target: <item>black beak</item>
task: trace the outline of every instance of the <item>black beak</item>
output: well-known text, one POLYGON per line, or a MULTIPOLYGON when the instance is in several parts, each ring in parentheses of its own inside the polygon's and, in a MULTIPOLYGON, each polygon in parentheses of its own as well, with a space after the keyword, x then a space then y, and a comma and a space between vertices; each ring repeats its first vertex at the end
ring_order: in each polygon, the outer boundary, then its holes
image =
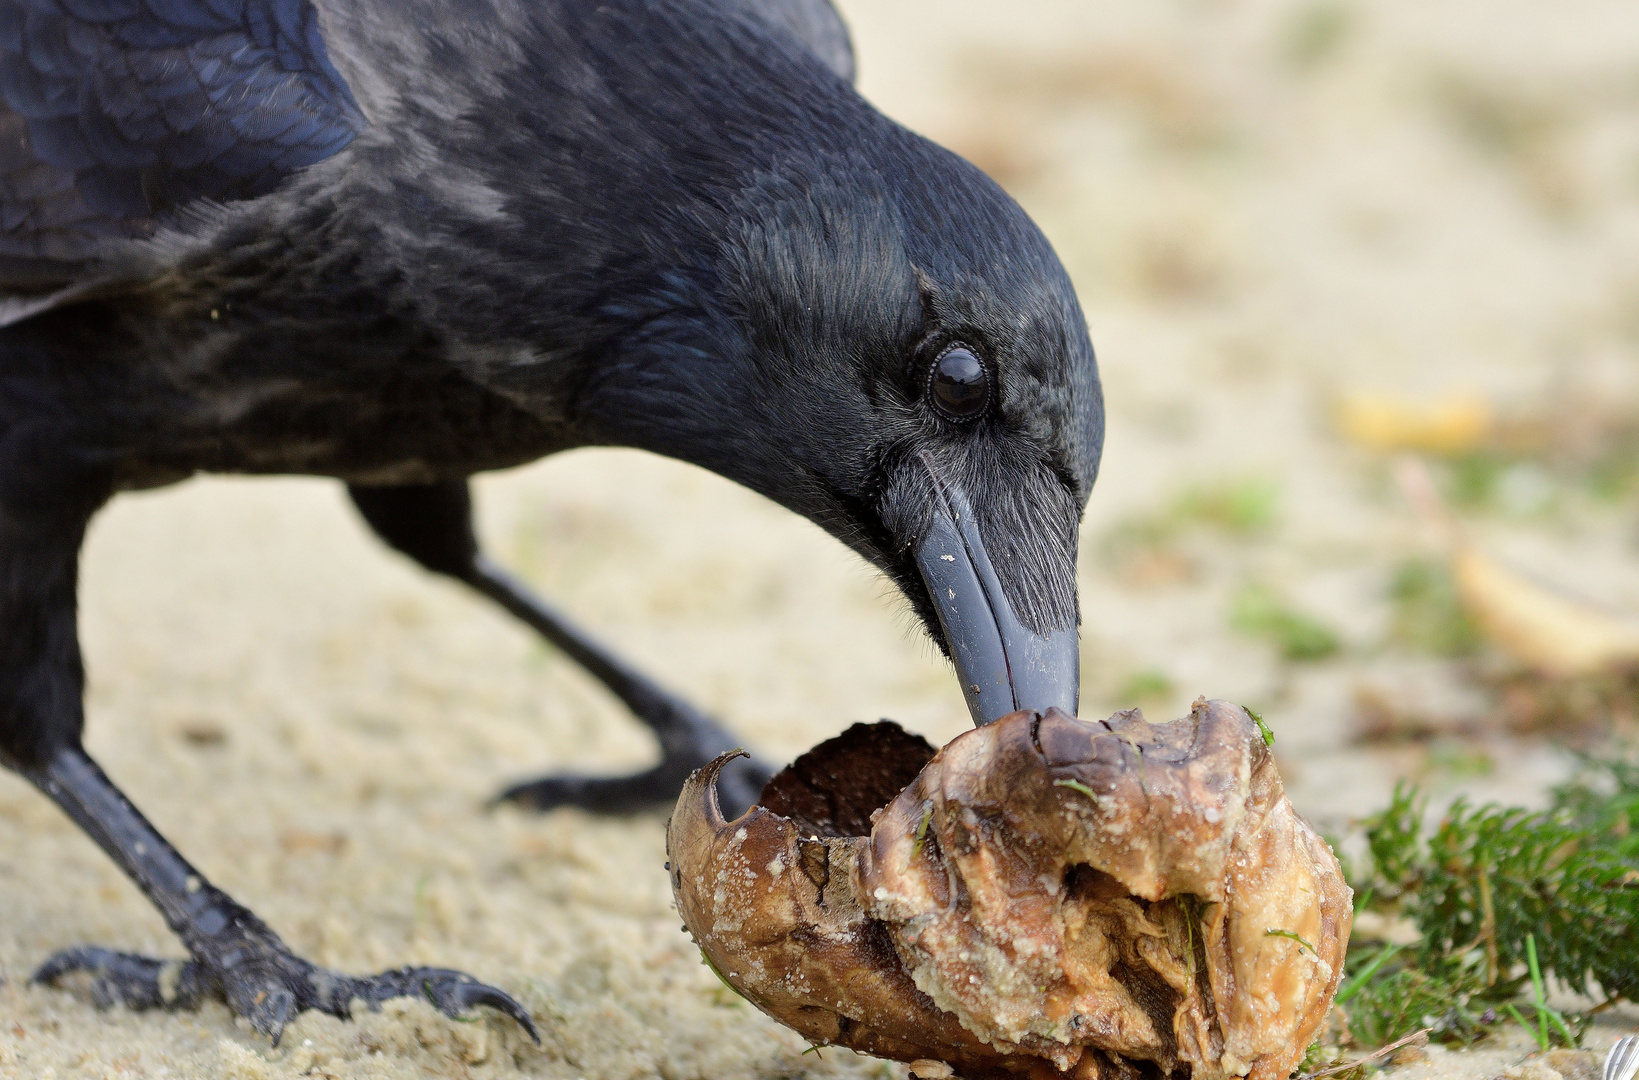
POLYGON ((932 520, 912 551, 932 600, 975 725, 982 726, 1019 709, 1041 710, 1056 707, 1075 715, 1079 693, 1079 653, 1077 629, 1074 625, 1042 635, 1029 630, 1014 614, 990 560, 968 500, 960 489, 945 482, 930 466, 938 496, 932 520))

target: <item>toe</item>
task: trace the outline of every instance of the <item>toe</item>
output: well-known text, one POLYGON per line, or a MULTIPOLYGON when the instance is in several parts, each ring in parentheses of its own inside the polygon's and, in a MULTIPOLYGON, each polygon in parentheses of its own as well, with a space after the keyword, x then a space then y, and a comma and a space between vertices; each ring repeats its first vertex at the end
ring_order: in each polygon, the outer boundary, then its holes
POLYGON ((503 791, 496 800, 540 811, 566 806, 574 806, 596 813, 616 815, 650 810, 668 805, 676 798, 682 780, 673 783, 671 777, 658 769, 625 777, 560 774, 518 784, 503 791))
POLYGON ((32 975, 30 982, 37 985, 52 985, 59 977, 76 972, 94 972, 105 968, 110 960, 121 955, 103 948, 84 946, 61 950, 50 957, 32 975))
POLYGON ((195 1005, 205 990, 197 963, 175 960, 161 960, 87 946, 64 950, 49 958, 32 976, 31 983, 49 986, 64 976, 83 972, 91 977, 90 991, 94 1003, 102 1009, 118 1004, 134 1010, 157 1008, 188 1008, 195 1005))
MULTIPOLYGON (((624 776, 589 776, 577 774, 559 774, 517 784, 503 791, 494 801, 508 802, 530 809, 542 811, 570 805, 596 813, 619 815, 671 807, 689 774, 705 762, 674 757, 645 772, 624 776)), ((756 803, 773 770, 761 760, 742 756, 725 768, 719 778, 719 796, 725 812, 736 816, 756 803)))

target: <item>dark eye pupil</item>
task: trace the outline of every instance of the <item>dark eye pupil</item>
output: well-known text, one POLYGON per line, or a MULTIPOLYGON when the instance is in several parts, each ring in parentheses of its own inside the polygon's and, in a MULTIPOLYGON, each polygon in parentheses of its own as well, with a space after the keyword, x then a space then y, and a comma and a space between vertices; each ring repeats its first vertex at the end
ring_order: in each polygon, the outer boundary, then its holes
POLYGON ((983 409, 989 397, 988 373, 977 357, 966 348, 956 347, 944 353, 935 364, 930 379, 930 389, 934 402, 941 410, 954 417, 971 417, 983 409))

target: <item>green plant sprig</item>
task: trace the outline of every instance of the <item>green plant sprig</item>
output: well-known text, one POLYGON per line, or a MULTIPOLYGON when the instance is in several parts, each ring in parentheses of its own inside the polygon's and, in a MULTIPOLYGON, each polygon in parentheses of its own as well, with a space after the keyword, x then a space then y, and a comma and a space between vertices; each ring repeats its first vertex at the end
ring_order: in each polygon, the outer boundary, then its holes
POLYGON ((1632 999, 1639 985, 1639 858, 1639 764, 1587 760, 1572 781, 1555 790, 1546 811, 1456 802, 1431 831, 1424 825, 1426 802, 1414 786, 1401 784, 1386 809, 1365 823, 1370 870, 1353 876, 1358 909, 1408 917, 1422 937, 1415 946, 1360 943, 1351 949, 1336 1000, 1352 1041, 1361 1046, 1383 1044, 1426 1025, 1445 1041, 1465 1042, 1510 1019, 1526 1029, 1539 1046, 1576 1045, 1587 1018, 1559 1013, 1546 1003, 1549 978, 1580 994, 1632 999))

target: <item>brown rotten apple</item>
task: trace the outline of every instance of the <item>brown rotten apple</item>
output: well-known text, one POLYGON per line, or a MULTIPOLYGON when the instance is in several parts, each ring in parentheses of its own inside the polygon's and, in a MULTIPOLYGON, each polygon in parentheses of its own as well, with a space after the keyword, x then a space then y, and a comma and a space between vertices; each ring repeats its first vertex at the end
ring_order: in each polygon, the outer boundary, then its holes
POLYGON ((939 752, 891 724, 860 725, 809 752, 770 782, 757 806, 730 823, 719 812, 714 781, 728 755, 691 776, 667 830, 673 885, 684 920, 710 962, 742 995, 810 1040, 906 1061, 943 1062, 969 1080, 1017 1074, 1084 1078, 1166 1074, 1272 1080, 1288 1076, 1321 1022, 1338 984, 1350 925, 1351 897, 1333 853, 1286 801, 1272 756, 1247 711, 1229 703, 1199 701, 1188 718, 1151 726, 1136 709, 1093 723, 1058 712, 1019 712, 960 736, 939 752))

